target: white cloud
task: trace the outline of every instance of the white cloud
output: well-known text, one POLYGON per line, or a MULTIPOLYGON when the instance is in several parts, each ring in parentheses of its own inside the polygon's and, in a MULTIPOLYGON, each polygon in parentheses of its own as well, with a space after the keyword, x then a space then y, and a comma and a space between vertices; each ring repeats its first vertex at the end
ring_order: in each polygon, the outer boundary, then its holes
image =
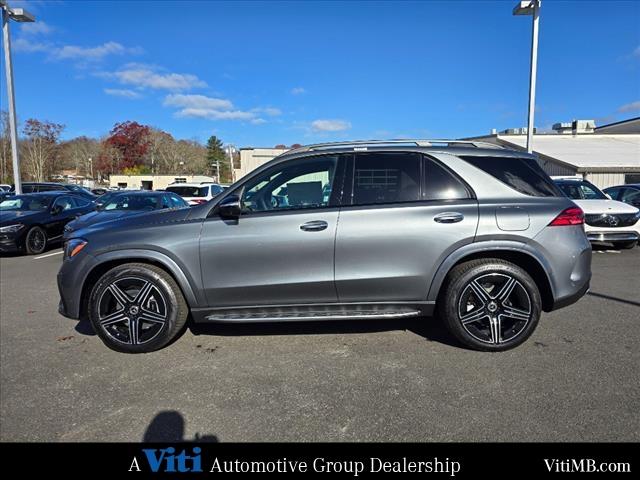
POLYGON ((114 72, 103 72, 98 76, 114 79, 122 84, 134 86, 141 89, 145 88, 171 90, 175 91, 186 90, 198 87, 206 87, 207 83, 192 74, 170 73, 158 72, 155 66, 140 64, 129 64, 114 72))
POLYGON ((620 106, 617 111, 620 113, 632 112, 636 111, 640 111, 640 101, 636 101, 620 106))
POLYGON ((319 119, 312 122, 311 125, 312 130, 316 132, 334 132, 343 131, 347 130, 351 128, 351 123, 347 121, 338 119, 319 119))
POLYGON ((172 106, 186 108, 220 110, 229 110, 233 109, 233 105, 231 101, 223 99, 208 97, 203 95, 187 94, 171 94, 164 98, 163 106, 172 106))
POLYGON ((20 37, 13 41, 11 46, 13 51, 18 52, 32 53, 35 52, 47 52, 51 50, 52 46, 46 43, 39 42, 35 42, 25 38, 20 37))
POLYGON ((104 91, 107 95, 131 99, 136 99, 141 98, 141 94, 135 91, 127 89, 113 89, 105 88, 104 91))
POLYGON ((94 47, 85 47, 73 45, 58 45, 53 43, 36 41, 32 39, 32 36, 28 35, 27 36, 19 37, 13 42, 12 47, 18 52, 26 52, 28 53, 41 52, 49 53, 48 58, 55 60, 71 60, 81 62, 85 62, 89 61, 94 62, 102 60, 106 57, 111 55, 138 54, 142 52, 142 49, 138 47, 126 47, 117 42, 110 41, 94 47))
POLYGON ((56 29, 43 21, 39 21, 33 22, 22 23, 20 28, 20 32, 25 35, 47 35, 53 32, 56 29))
POLYGON ((290 93, 293 95, 300 95, 306 93, 306 92, 305 88, 301 87, 295 87, 291 89, 290 93))
POLYGON ((263 113, 268 116, 278 116, 282 114, 282 112, 280 109, 272 107, 259 107, 261 108, 256 108, 252 109, 252 112, 259 113, 263 113))
POLYGON ((140 49, 136 48, 127 48, 117 42, 110 41, 94 47, 84 47, 72 45, 66 45, 52 49, 51 54, 53 58, 64 60, 67 59, 91 61, 100 60, 109 55, 121 55, 127 53, 140 53, 140 49))
POLYGON ((213 120, 232 120, 247 121, 254 125, 258 125, 266 123, 265 119, 260 117, 259 113, 274 116, 282 112, 274 107, 262 108, 255 108, 248 111, 237 109, 230 100, 221 98, 216 98, 198 94, 168 94, 163 101, 163 106, 176 108, 174 115, 179 118, 195 118, 213 120))
POLYGON ((250 120, 256 117, 254 113, 250 112, 235 110, 222 111, 213 109, 201 108, 185 108, 174 113, 176 117, 185 118, 201 118, 213 120, 250 120))

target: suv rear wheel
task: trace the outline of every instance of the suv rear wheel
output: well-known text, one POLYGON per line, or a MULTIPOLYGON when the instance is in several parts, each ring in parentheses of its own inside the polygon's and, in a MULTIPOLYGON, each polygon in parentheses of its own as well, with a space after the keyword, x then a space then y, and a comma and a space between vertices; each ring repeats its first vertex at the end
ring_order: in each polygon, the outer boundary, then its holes
POLYGON ((504 351, 518 346, 530 336, 536 327, 541 313, 541 298, 536 283, 523 269, 512 263, 499 259, 490 258, 469 261, 455 267, 448 275, 438 307, 440 315, 450 332, 461 342, 474 349, 488 351, 504 351))
POLYGON ((110 348, 117 351, 129 353, 146 353, 162 348, 177 336, 187 321, 188 307, 179 287, 173 278, 161 268, 146 264, 130 263, 117 266, 108 271, 97 281, 92 290, 89 303, 89 317, 94 329, 103 342, 110 348))

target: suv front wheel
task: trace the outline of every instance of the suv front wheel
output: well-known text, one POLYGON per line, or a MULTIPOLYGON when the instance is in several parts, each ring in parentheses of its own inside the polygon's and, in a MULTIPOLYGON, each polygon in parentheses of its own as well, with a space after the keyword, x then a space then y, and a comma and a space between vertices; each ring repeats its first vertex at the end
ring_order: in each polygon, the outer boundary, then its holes
POLYGON ((537 286, 533 279, 520 267, 504 260, 490 258, 469 261, 455 267, 448 275, 438 307, 440 316, 449 330, 459 341, 476 350, 493 351, 504 351, 518 346, 530 336, 536 327, 541 313, 541 297, 537 286))
POLYGON ((134 353, 146 353, 162 348, 177 336, 187 321, 188 307, 179 287, 173 278, 164 270, 151 264, 129 263, 116 266, 108 271, 97 281, 92 290, 89 302, 89 318, 97 334, 108 347, 119 352, 134 353))

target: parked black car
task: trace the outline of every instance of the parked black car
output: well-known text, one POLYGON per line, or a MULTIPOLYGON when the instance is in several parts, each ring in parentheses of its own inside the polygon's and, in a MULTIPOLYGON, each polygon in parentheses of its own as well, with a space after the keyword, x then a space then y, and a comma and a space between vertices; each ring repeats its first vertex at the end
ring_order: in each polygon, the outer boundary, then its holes
POLYGON ((64 227, 68 222, 83 214, 90 212, 95 206, 87 199, 68 192, 48 192, 17 195, 6 197, 0 204, 0 252, 9 252, 24 251, 29 254, 38 254, 43 252, 49 243, 61 240, 64 227))
POLYGON ((91 212, 81 216, 67 224, 64 229, 64 236, 65 238, 76 230, 87 227, 94 224, 113 220, 154 210, 184 208, 190 205, 178 195, 170 192, 160 191, 120 191, 109 193, 99 199, 96 203, 96 211, 91 212), (103 197, 108 197, 103 201, 103 197))
POLYGON ((637 208, 640 208, 640 184, 626 184, 624 185, 614 186, 606 188, 603 191, 609 195, 614 200, 620 201, 631 205, 637 208))
POLYGON ((108 190, 107 188, 99 187, 97 188, 95 188, 91 189, 91 193, 92 193, 97 196, 99 196, 103 195, 108 192, 108 190))
MULTIPOLYGON (((34 193, 51 192, 55 191, 70 192, 83 197, 91 201, 95 200, 97 197, 89 190, 79 185, 50 182, 22 182, 22 190, 23 194, 34 193)), ((15 191, 15 185, 12 185, 11 192, 15 191)))

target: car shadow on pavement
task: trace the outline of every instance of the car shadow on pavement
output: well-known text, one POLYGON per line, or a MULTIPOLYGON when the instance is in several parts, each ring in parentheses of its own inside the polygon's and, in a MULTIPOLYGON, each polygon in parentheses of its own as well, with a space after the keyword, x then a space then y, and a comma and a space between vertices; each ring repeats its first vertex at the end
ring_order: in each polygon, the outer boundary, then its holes
POLYGON ((590 291, 587 294, 587 295, 603 299, 608 300, 614 301, 630 305, 640 307, 640 302, 621 298, 609 295, 599 293, 590 291))
POLYGON ((172 443, 191 442, 215 443, 219 442, 217 436, 208 434, 203 435, 196 433, 193 439, 187 439, 184 437, 185 423, 183 416, 180 412, 173 410, 166 410, 158 413, 152 420, 146 429, 142 441, 146 443, 153 442, 172 443))
POLYGON ((76 332, 82 335, 91 336, 95 336, 96 334, 94 328, 89 320, 79 320, 76 324, 74 328, 76 332))
POLYGON ((199 323, 189 322, 188 327, 192 334, 196 335, 229 336, 259 336, 282 335, 311 335, 334 334, 353 334, 405 330, 420 336, 427 340, 457 347, 462 347, 445 329, 437 317, 420 317, 415 319, 377 320, 350 320, 328 321, 293 322, 238 323, 199 323))

